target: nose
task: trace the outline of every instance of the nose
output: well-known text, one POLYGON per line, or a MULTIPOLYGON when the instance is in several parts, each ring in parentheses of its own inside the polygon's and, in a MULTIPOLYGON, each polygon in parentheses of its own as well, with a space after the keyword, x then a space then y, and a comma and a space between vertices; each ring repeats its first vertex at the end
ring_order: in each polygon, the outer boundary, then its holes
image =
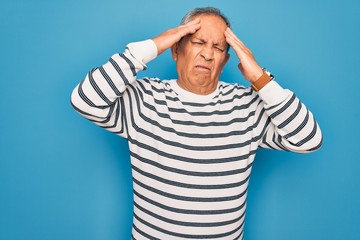
POLYGON ((214 56, 214 50, 211 48, 213 47, 205 46, 201 49, 201 54, 200 52, 201 56, 205 59, 203 60, 209 61, 213 60, 214 56))

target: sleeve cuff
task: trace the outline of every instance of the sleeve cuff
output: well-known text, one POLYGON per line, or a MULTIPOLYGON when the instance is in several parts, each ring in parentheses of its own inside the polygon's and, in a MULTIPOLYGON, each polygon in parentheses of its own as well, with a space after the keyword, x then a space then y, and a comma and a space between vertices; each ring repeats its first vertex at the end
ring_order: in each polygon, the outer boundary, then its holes
POLYGON ((275 80, 271 81, 258 91, 258 93, 260 97, 268 107, 271 106, 273 106, 279 104, 285 100, 288 96, 289 95, 289 91, 286 90, 281 87, 275 80))
POLYGON ((150 39, 148 39, 148 40, 136 42, 131 43, 126 46, 129 51, 133 57, 137 60, 144 66, 146 66, 146 64, 152 60, 157 57, 157 48, 155 43, 150 39))

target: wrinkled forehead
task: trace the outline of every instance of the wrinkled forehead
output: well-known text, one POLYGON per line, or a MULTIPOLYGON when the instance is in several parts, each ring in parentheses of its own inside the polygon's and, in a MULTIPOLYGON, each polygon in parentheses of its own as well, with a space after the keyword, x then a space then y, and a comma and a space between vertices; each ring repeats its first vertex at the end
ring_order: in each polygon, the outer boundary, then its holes
POLYGON ((220 16, 213 14, 201 14, 194 16, 190 19, 192 20, 200 17, 201 25, 207 25, 215 27, 218 27, 226 29, 227 27, 227 25, 224 19, 220 16))
POLYGON ((208 41, 219 44, 226 44, 225 36, 224 33, 227 27, 227 26, 224 20, 220 17, 216 15, 202 15, 200 16, 199 16, 201 20, 201 25, 200 29, 190 36, 190 39, 198 38, 207 42, 208 41))

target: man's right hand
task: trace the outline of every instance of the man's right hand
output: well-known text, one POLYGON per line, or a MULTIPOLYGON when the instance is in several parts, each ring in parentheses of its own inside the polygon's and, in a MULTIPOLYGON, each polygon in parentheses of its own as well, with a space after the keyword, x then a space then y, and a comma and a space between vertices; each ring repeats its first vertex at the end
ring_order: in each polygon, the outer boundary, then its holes
POLYGON ((167 49, 174 45, 176 43, 183 37, 189 34, 192 34, 196 32, 200 27, 200 18, 196 18, 196 19, 189 21, 187 24, 181 25, 175 28, 170 29, 166 31, 152 39, 155 43, 157 47, 158 52, 158 56, 159 55, 167 49))

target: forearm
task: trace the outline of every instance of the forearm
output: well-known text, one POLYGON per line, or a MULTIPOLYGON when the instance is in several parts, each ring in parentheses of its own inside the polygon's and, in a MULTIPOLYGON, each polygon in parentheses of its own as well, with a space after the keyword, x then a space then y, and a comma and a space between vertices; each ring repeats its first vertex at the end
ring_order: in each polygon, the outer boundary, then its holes
POLYGON ((124 53, 113 55, 108 62, 101 66, 90 71, 82 82, 78 84, 71 94, 71 102, 75 109, 92 120, 96 120, 100 121, 111 116, 115 108, 120 106, 114 106, 118 103, 116 100, 122 96, 128 86, 136 80, 137 72, 146 68, 146 64, 154 58, 156 57, 156 47, 152 39, 140 42, 132 43, 128 45, 124 53))
POLYGON ((259 92, 259 96, 264 102, 264 108, 270 120, 268 124, 261 140, 261 145, 262 147, 286 150, 302 153, 305 153, 313 151, 319 148, 322 142, 322 134, 318 124, 313 115, 309 110, 291 91, 282 89, 275 81, 272 81, 259 92))

